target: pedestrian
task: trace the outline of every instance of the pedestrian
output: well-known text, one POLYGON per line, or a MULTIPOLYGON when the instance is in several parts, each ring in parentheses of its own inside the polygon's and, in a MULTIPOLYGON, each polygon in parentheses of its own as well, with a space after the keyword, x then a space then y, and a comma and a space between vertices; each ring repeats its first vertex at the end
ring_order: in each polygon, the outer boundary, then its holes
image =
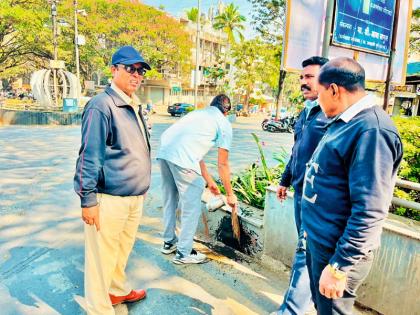
POLYGON ((203 159, 213 145, 218 148, 218 172, 227 194, 227 204, 233 208, 238 201, 233 192, 230 181, 229 151, 231 147, 232 137, 232 128, 226 117, 231 108, 230 99, 222 93, 214 98, 209 106, 201 110, 192 111, 170 127, 162 134, 160 146, 157 156, 160 166, 162 178, 162 192, 164 209, 163 216, 164 229, 163 234, 164 243, 161 251, 164 255, 176 252, 173 262, 177 264, 198 264, 206 261, 206 255, 193 249, 193 241, 201 211, 201 197, 206 183, 209 190, 216 195, 220 194, 219 188, 209 173, 203 159), (178 237, 175 232, 176 222, 176 211, 179 206, 181 212, 180 219, 180 231, 178 237))
POLYGON ((302 218, 301 203, 303 183, 306 165, 319 142, 325 132, 328 121, 321 109, 318 102, 317 79, 320 67, 327 63, 328 59, 318 56, 314 56, 307 59, 302 62, 302 70, 300 76, 301 91, 305 99, 304 108, 297 120, 294 129, 294 143, 291 156, 282 175, 279 188, 277 190, 277 196, 281 201, 285 200, 287 194, 287 190, 291 185, 294 189, 294 215, 298 240, 288 288, 284 296, 283 302, 278 309, 277 314, 304 314, 310 306, 311 302, 311 295, 309 277, 306 264, 306 243, 303 231, 301 227, 302 218))
POLYGON ((127 302, 133 302, 143 299, 146 295, 145 290, 133 290, 127 282, 125 271, 125 267, 134 242, 142 212, 144 196, 149 188, 151 176, 151 168, 149 136, 135 92, 139 87, 146 71, 151 69, 137 50, 130 46, 123 46, 113 54, 111 70, 113 79, 110 87, 90 100, 86 106, 82 116, 82 141, 74 179, 75 190, 81 199, 82 217, 85 223, 85 272, 84 276, 86 308, 88 314, 115 315, 112 305, 127 302))
POLYGON ((311 281, 311 288, 318 314, 353 314, 352 310, 356 296, 356 291, 369 273, 373 259, 373 250, 379 246, 383 223, 387 216, 393 193, 398 167, 402 158, 402 144, 398 132, 389 116, 379 107, 375 106, 373 98, 365 93, 365 72, 361 65, 350 58, 335 58, 320 68, 318 91, 320 105, 326 116, 332 119, 324 136, 308 163, 302 197, 303 227, 307 234, 307 263, 311 281))

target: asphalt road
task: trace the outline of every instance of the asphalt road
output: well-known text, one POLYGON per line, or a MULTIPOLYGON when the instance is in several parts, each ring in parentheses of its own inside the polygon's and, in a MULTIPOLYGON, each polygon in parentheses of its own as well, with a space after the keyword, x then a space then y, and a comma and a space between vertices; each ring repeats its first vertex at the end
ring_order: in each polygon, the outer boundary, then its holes
MULTIPOLYGON (((0 313, 5 315, 26 314, 83 314, 83 241, 82 224, 78 199, 74 193, 72 181, 77 153, 80 143, 80 127, 40 127, 2 126, 0 130, 0 258, 0 313)), ((146 201, 144 212, 134 249, 128 264, 128 275, 134 287, 147 288, 148 296, 145 301, 127 306, 116 307, 117 314, 267 314, 277 308, 288 281, 288 272, 273 272, 240 255, 230 259, 198 243, 194 245, 207 253, 212 260, 206 264, 195 266, 178 266, 171 263, 172 256, 162 256, 159 251, 161 244, 161 219, 162 211, 159 185, 160 179, 157 167, 154 162, 151 189, 146 201)), ((262 142, 269 164, 274 164, 273 153, 291 149, 292 139, 291 134, 271 134, 261 131, 259 124, 263 118, 241 118, 234 126, 234 137, 231 159, 233 171, 239 171, 259 158, 258 150, 250 134, 255 131, 262 142)), ((156 150, 160 134, 172 123, 178 119, 162 115, 153 115, 152 149, 156 150)), ((206 160, 215 172, 216 152, 212 151, 206 160)))

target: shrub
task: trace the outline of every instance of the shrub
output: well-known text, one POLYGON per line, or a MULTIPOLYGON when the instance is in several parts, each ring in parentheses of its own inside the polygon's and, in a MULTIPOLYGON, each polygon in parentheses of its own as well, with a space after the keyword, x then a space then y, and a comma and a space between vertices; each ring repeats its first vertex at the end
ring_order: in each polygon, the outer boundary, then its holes
MULTIPOLYGON (((276 184, 278 183, 285 166, 285 161, 287 154, 284 149, 273 157, 279 163, 274 167, 268 167, 266 161, 264 153, 259 139, 256 134, 252 133, 252 135, 258 147, 260 155, 259 162, 254 163, 247 168, 247 169, 232 177, 231 183, 234 191, 239 200, 249 205, 260 209, 264 209, 266 188, 272 184, 276 184)), ((219 189, 225 194, 224 186, 219 182, 219 189)))
MULTIPOLYGON (((418 183, 420 182, 420 117, 393 117, 394 121, 400 134, 403 144, 403 151, 404 149, 403 159, 398 174, 399 177, 403 179, 418 183)), ((420 192, 396 187, 394 191, 394 196, 403 199, 420 202, 420 192)), ((420 212, 413 209, 408 209, 401 207, 392 207, 390 211, 395 214, 414 219, 420 221, 420 212)))

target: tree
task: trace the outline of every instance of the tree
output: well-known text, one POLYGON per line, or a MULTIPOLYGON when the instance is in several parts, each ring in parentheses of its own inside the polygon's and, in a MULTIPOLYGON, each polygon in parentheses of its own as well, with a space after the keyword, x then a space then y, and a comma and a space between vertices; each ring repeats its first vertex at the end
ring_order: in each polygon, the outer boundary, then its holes
POLYGON ((38 0, 2 0, 0 3, 0 77, 5 78, 11 77, 25 72, 41 64, 52 57, 52 53, 44 48, 50 46, 50 38, 47 34, 49 30, 44 26, 47 24, 49 17, 48 7, 46 1, 38 0))
POLYGON ((197 23, 198 12, 198 8, 197 7, 193 7, 188 10, 186 10, 186 14, 188 19, 189 20, 195 23, 197 23))
POLYGON ((223 30, 227 35, 230 43, 235 43, 235 36, 238 36, 241 41, 242 41, 244 37, 242 32, 245 28, 243 23, 247 20, 244 16, 239 13, 238 8, 232 3, 225 8, 223 12, 214 18, 214 22, 213 27, 217 30, 223 30))
MULTIPOLYGON (((86 45, 80 47, 80 63, 82 73, 87 77, 91 77, 92 73, 98 69, 108 67, 111 56, 117 47, 124 45, 132 45, 141 51, 145 58, 157 72, 152 78, 160 79, 163 72, 171 71, 179 66, 187 72, 189 66, 190 50, 192 44, 187 33, 181 26, 179 22, 156 9, 139 3, 131 3, 124 0, 116 0, 112 2, 105 0, 79 0, 79 7, 87 10, 88 18, 79 18, 79 32, 87 37, 86 45), (110 23, 110 17, 118 17, 110 23)), ((62 9, 63 16, 70 16, 73 9, 72 0, 66 0, 62 9)), ((73 46, 74 27, 66 29, 67 35, 63 34, 68 45, 73 46)), ((73 65, 74 58, 68 61, 73 65)))
POLYGON ((254 28, 262 37, 264 39, 274 43, 276 42, 280 42, 283 34, 285 18, 285 6, 286 0, 248 0, 253 6, 254 10, 252 14, 254 28))
MULTIPOLYGON (((79 47, 80 57, 80 67, 82 78, 91 79, 94 73, 104 71, 109 65, 112 53, 121 45, 133 45, 141 51, 145 58, 158 72, 155 77, 160 78, 163 72, 178 68, 183 69, 182 73, 189 73, 191 42, 187 33, 181 26, 179 22, 156 9, 139 3, 122 0, 78 0, 79 9, 85 9, 89 17, 78 16, 78 32, 86 37, 86 44, 79 47)), ((50 8, 46 0, 0 0, 0 76, 7 77, 13 71, 18 72, 20 68, 30 72, 42 66, 47 66, 48 60, 53 58, 53 53, 50 8)), ((73 17, 74 11, 73 0, 61 0, 57 8, 59 25, 58 48, 58 58, 65 61, 67 69, 74 72, 75 67, 74 48, 74 24, 73 17)), ((148 76, 153 75, 152 71, 148 76)))
POLYGON ((275 70, 278 68, 279 60, 278 55, 279 51, 278 47, 266 42, 264 42, 259 38, 241 42, 232 46, 232 56, 234 59, 235 72, 234 73, 237 88, 245 91, 244 111, 248 112, 250 96, 258 83, 261 87, 268 86, 273 91, 275 88, 278 80, 277 77, 278 72, 275 70))
POLYGON ((419 54, 420 48, 420 8, 416 8, 418 9, 413 10, 412 15, 410 36, 409 49, 409 55, 412 55, 419 54))
MULTIPOLYGON (((285 19, 286 5, 286 0, 247 0, 252 3, 255 10, 252 16, 255 22, 255 28, 267 42, 271 42, 277 45, 282 45, 285 19)), ((281 65, 279 63, 278 72, 278 76, 276 100, 276 114, 278 117, 281 100, 281 92, 283 88, 283 84, 286 77, 286 72, 281 69, 281 65)), ((280 53, 278 57, 282 57, 280 53)))

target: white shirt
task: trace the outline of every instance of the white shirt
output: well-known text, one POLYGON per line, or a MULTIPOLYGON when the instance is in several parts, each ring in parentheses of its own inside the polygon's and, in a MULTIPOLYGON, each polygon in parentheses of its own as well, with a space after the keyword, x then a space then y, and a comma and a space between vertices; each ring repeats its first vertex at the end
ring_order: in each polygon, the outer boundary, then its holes
POLYGON ((230 150, 232 139, 232 127, 227 119, 218 108, 211 106, 204 109, 192 111, 170 127, 162 134, 160 147, 157 156, 158 159, 164 159, 183 168, 190 169, 201 175, 199 163, 212 147, 215 145, 219 148, 230 150))

